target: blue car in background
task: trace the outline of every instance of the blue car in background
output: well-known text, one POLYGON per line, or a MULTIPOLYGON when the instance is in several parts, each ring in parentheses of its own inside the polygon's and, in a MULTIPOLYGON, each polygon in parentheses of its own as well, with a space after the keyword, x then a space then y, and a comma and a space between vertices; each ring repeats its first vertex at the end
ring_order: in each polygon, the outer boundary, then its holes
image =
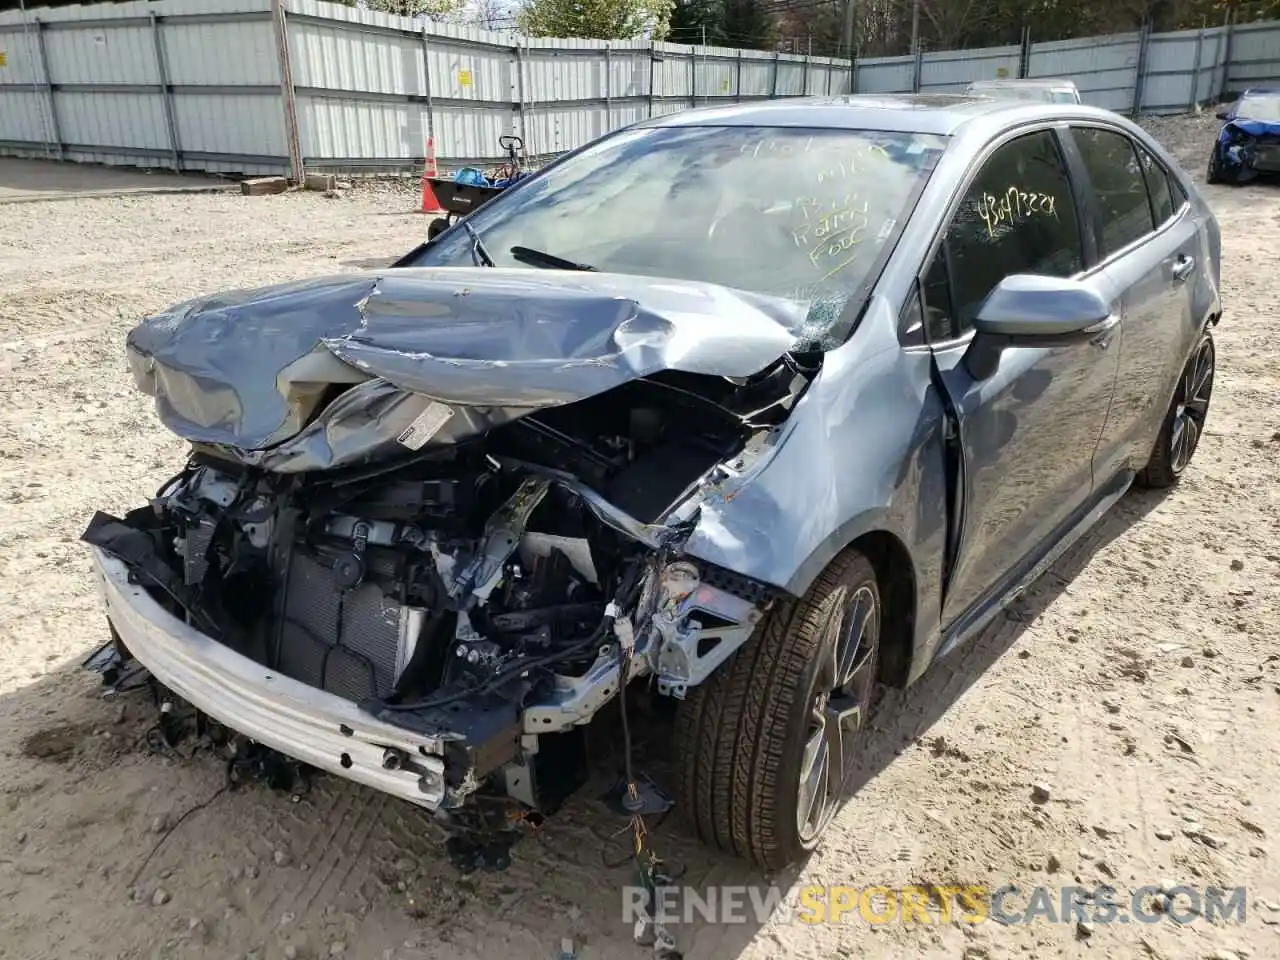
POLYGON ((1280 174, 1280 89, 1251 89, 1243 92, 1239 99, 1225 109, 1217 113, 1217 117, 1225 122, 1211 153, 1206 178, 1210 184, 1221 183, 1241 184, 1251 181, 1261 174, 1280 174))

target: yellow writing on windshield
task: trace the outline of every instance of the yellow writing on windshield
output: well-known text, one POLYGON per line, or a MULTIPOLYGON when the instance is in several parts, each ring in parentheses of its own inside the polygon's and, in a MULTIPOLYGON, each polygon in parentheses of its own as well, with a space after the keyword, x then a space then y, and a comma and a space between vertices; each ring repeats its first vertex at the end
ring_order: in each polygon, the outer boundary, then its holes
POLYGON ((888 152, 877 144, 863 145, 845 153, 831 165, 817 171, 816 182, 820 184, 854 175, 867 169, 869 160, 881 160, 890 159, 888 152))
MULTIPOLYGON (((875 143, 864 143, 850 144, 846 141, 833 141, 824 137, 815 144, 815 138, 811 136, 802 139, 793 137, 783 138, 766 138, 752 142, 744 142, 739 149, 740 155, 750 155, 754 157, 790 157, 811 153, 816 146, 819 155, 825 153, 833 155, 831 161, 816 172, 818 184, 837 177, 850 175, 859 169, 859 161, 891 159, 890 155, 884 147, 875 143)), ((818 162, 824 159, 820 156, 818 162)))
POLYGON ((821 279, 826 280, 850 264, 858 257, 858 248, 869 225, 869 203, 850 195, 838 200, 824 203, 813 197, 800 198, 799 205, 807 222, 792 231, 792 238, 797 247, 804 249, 809 260, 815 267, 826 271, 821 279))
POLYGON ((1056 218, 1056 197, 1038 192, 1026 191, 1016 186, 1010 186, 999 196, 985 192, 977 201, 979 215, 987 226, 990 238, 995 238, 997 227, 1008 225, 1038 215, 1056 218))
POLYGON ((749 154, 754 157, 764 156, 790 156, 809 152, 813 145, 813 137, 809 136, 802 143, 795 138, 770 138, 759 140, 754 143, 744 142, 740 147, 740 154, 749 154))

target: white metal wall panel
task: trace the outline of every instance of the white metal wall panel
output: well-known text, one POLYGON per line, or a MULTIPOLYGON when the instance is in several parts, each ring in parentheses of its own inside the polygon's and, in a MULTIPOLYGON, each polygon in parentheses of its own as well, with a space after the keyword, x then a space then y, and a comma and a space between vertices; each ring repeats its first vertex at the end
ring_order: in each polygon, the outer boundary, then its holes
MULTIPOLYGON (((517 133, 514 114, 508 105, 505 109, 478 109, 470 107, 444 107, 436 106, 434 124, 438 157, 445 159, 495 159, 501 155, 498 140, 501 135, 517 133)), ((538 152, 550 152, 538 142, 536 148, 538 152)))
MULTIPOLYGON (((604 98, 604 57, 585 56, 575 51, 558 51, 535 48, 522 52, 525 59, 525 102, 539 103, 573 101, 591 101, 604 98)), ((508 89, 492 99, 510 101, 519 97, 512 97, 508 79, 508 89)), ((512 54, 506 54, 510 73, 512 54)))
POLYGON ((781 59, 778 65, 778 72, 775 95, 779 97, 790 96, 798 96, 804 94, 805 72, 803 61, 797 62, 792 59, 781 59))
MULTIPOLYGON (((39 54, 37 37, 34 28, 25 33, 21 28, 0 29, 0 52, 5 53, 7 66, 0 73, 0 90, 9 85, 42 83, 45 78, 39 66, 39 54)), ((1 116, 4 109, 0 109, 1 116)))
POLYGON ((1060 77, 1074 80, 1085 103, 1112 110, 1127 111, 1132 108, 1140 46, 1138 33, 1031 44, 1028 73, 1030 77, 1060 77))
POLYGON ((1280 22, 1234 26, 1231 38, 1231 63, 1226 87, 1234 94, 1248 87, 1280 85, 1280 22))
MULTIPOLYGON (((174 96, 174 110, 179 142, 184 151, 288 158, 288 151, 281 100, 275 95, 188 93, 174 96)), ((208 161, 202 161, 198 165, 204 168, 208 161)))
MULTIPOLYGON (((574 149, 622 125, 618 122, 612 127, 607 126, 605 106, 601 103, 597 105, 582 105, 561 107, 539 107, 536 113, 526 117, 526 128, 529 132, 526 141, 526 150, 533 155, 551 155, 574 149)), ((499 152, 495 135, 483 156, 497 156, 499 152)))
POLYGON ((762 57, 744 57, 742 69, 741 94, 745 97, 767 97, 773 94, 774 58, 770 54, 767 59, 762 57))
POLYGON ((1214 36, 1213 68, 1207 93, 1203 95, 1203 100, 1217 99, 1224 93, 1226 79, 1227 31, 1225 27, 1219 27, 1205 32, 1214 36))
POLYGON ((297 102, 303 155, 308 159, 347 159, 364 160, 406 158, 423 154, 426 133, 426 119, 423 105, 401 102, 319 97, 299 97, 297 102))
POLYGON ((420 94, 422 43, 412 38, 394 34, 356 31, 337 25, 321 25, 309 21, 291 23, 289 36, 293 81, 296 87, 394 94, 420 94))
POLYGON ((154 41, 150 26, 99 27, 87 28, 50 27, 45 30, 45 48, 50 73, 60 83, 158 84, 160 79, 154 56, 154 41))
POLYGON ((619 129, 648 118, 649 112, 648 102, 632 101, 612 104, 609 112, 608 123, 608 130, 619 129))
POLYGON ((714 98, 733 97, 737 94, 736 87, 737 64, 736 59, 729 59, 721 55, 711 55, 710 51, 704 56, 700 47, 695 60, 696 93, 699 98, 714 98))
POLYGON ((1149 39, 1146 57, 1146 67, 1143 84, 1141 110, 1146 111, 1163 112, 1189 109, 1195 98, 1194 89, 1195 85, 1194 66, 1197 59, 1203 56, 1203 42, 1196 31, 1184 31, 1173 34, 1154 35, 1149 39))
POLYGON ((280 81, 273 28, 270 22, 187 23, 173 21, 162 24, 161 35, 170 82, 176 84, 213 86, 222 85, 278 85, 280 81))
POLYGON ((640 98, 647 98, 649 87, 649 72, 650 60, 647 49, 642 52, 629 49, 610 51, 608 76, 609 82, 607 93, 611 99, 640 98))
POLYGON ((72 92, 60 91, 55 96, 60 132, 65 143, 91 146, 137 147, 148 150, 169 150, 169 144, 162 97, 158 93, 72 92))
POLYGON ((923 54, 920 64, 920 90, 931 92, 962 92, 966 85, 977 80, 1017 76, 1020 59, 1020 48, 1015 45, 962 51, 940 52, 923 54))
POLYGON ((481 102, 498 102, 511 103, 515 89, 514 52, 509 48, 495 49, 467 46, 451 46, 441 40, 432 43, 430 50, 431 92, 433 97, 481 102))
POLYGON ((912 91, 915 62, 914 57, 891 57, 862 60, 857 62, 857 93, 884 93, 907 92, 912 91))
POLYGON ((43 94, 24 90, 6 90, 0 87, 0 135, 0 141, 20 142, 27 141, 43 142, 47 135, 47 109, 43 94))
POLYGON ((691 96, 691 77, 689 55, 690 48, 666 43, 655 44, 655 56, 662 59, 653 65, 656 71, 655 96, 687 98, 691 96))

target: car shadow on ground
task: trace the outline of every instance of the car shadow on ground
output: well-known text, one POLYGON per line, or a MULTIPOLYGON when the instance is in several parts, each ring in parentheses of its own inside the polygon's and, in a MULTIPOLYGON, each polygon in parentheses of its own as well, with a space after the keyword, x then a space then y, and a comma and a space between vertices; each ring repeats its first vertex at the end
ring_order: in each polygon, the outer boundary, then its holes
POLYGON ((378 270, 388 268, 393 264, 398 257, 389 257, 385 258, 370 258, 343 260, 339 262, 342 267, 358 270, 378 270))
MULTIPOLYGON (((56 901, 72 888, 144 942, 177 937, 173 956, 183 956, 184 938, 203 937, 192 956, 210 948, 246 950, 285 936, 324 951, 324 939, 342 939, 362 956, 438 956, 430 944, 458 944, 457 958, 551 955, 565 935, 590 945, 590 956, 623 957, 649 954, 631 943, 624 887, 635 883, 628 824, 599 800, 616 776, 618 756, 596 756, 591 781, 541 827, 517 843, 506 871, 461 876, 448 857, 441 828, 428 813, 349 782, 321 776, 290 796, 253 784, 226 790, 224 763, 213 753, 147 749, 156 712, 141 693, 106 702, 91 682, 69 665, 0 700, 4 749, 16 762, 2 794, 22 824, 26 855, 41 857, 40 871, 22 877, 26 928, 54 938, 62 915, 56 901), (188 932, 173 933, 173 916, 141 905, 159 901, 161 887, 191 919, 188 932), (467 930, 479 938, 465 949, 467 930)), ((869 783, 924 734, 1057 598, 1096 553, 1161 503, 1161 494, 1141 491, 1125 498, 982 634, 925 674, 910 690, 889 692, 850 753, 853 791, 869 783)), ((771 878, 697 843, 676 815, 653 827, 648 843, 692 887, 793 885, 803 865, 771 878)), ((764 919, 747 912, 748 922, 725 926, 697 916, 672 928, 687 956, 734 957, 749 947, 764 919)), ((662 763, 663 721, 636 723, 637 761, 661 783, 670 782, 662 763)), ((851 862, 850 877, 872 865, 851 862)))

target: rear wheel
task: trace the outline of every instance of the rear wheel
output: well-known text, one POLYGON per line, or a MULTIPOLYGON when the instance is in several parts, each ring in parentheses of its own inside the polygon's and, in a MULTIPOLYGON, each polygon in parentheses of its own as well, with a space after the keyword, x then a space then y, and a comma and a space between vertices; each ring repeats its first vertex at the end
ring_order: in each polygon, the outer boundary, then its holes
POLYGON ((718 671, 690 693, 677 714, 676 743, 681 769, 679 797, 699 839, 772 870, 784 867, 814 849, 840 807, 846 785, 845 740, 860 728, 872 705, 876 684, 881 622, 881 600, 874 569, 864 554, 850 547, 832 562, 802 599, 775 606, 760 623, 750 640, 718 671))
POLYGON ((1210 333, 1206 330, 1183 371, 1150 459, 1138 478, 1143 487, 1166 488, 1175 484, 1192 459, 1204 430, 1213 390, 1216 356, 1214 341, 1210 333))

